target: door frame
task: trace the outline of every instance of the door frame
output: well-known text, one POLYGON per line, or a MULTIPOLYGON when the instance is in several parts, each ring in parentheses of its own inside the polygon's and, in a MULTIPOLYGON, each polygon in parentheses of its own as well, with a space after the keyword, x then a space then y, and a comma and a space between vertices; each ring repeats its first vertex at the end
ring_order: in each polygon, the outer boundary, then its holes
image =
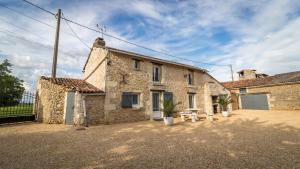
POLYGON ((160 119, 162 118, 161 105, 162 101, 161 103, 162 92, 160 91, 151 91, 151 119, 160 119), (153 105, 154 107, 153 100, 153 95, 154 93, 159 95, 158 100, 159 98, 158 103, 159 107, 159 111, 153 111, 153 105), (153 115, 156 114, 160 114, 159 116, 161 117, 155 116, 153 115))

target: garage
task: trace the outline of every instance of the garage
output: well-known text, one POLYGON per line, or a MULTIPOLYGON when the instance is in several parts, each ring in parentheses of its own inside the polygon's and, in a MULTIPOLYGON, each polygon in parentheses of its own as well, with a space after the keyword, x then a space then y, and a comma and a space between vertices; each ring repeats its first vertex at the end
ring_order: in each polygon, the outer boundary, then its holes
POLYGON ((268 100, 267 94, 263 94, 259 93, 257 94, 246 94, 240 95, 241 101, 241 103, 242 109, 248 109, 263 110, 267 110, 269 109, 268 100))

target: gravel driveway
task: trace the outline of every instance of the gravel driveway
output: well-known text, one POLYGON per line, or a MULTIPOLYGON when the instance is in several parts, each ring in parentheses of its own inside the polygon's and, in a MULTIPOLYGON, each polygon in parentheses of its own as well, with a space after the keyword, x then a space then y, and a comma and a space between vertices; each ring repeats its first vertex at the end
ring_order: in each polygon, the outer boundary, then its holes
POLYGON ((204 119, 194 123, 188 121, 183 123, 176 119, 176 124, 171 127, 164 126, 162 122, 152 122, 148 121, 133 123, 95 126, 79 131, 63 125, 51 125, 32 123, 26 124, 8 125, 0 127, 0 168, 6 169, 11 168, 132 168, 214 168, 300 168, 300 111, 235 111, 228 119, 217 115, 214 122, 210 123, 204 119))

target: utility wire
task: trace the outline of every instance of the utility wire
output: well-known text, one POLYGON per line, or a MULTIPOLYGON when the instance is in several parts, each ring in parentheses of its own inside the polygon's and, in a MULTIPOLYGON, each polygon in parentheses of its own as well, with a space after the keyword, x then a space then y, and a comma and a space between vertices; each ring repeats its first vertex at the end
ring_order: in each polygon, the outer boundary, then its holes
MULTIPOLYGON (((100 33, 108 37, 110 37, 118 40, 132 45, 138 47, 154 52, 162 54, 179 59, 183 60, 197 63, 202 64, 210 65, 215 66, 228 66, 230 65, 225 65, 202 62, 188 59, 179 57, 175 55, 170 54, 163 51, 156 50, 151 48, 140 45, 118 37, 105 33, 102 31, 97 30, 93 28, 86 26, 77 22, 71 20, 65 17, 60 18, 63 19, 69 22, 79 26, 95 32, 100 33)), ((49 13, 53 15, 54 14, 55 16, 55 14, 41 7, 26 0, 22 0, 25 2, 33 6, 38 8, 43 11, 49 13)))
MULTIPOLYGON (((76 33, 69 24, 67 20, 65 20, 66 23, 69 28, 77 39, 84 45, 89 49, 91 50, 91 49, 88 44, 83 41, 76 33)), ((64 14, 62 13, 63 18, 64 16, 64 14)))
POLYGON ((22 0, 25 2, 35 7, 39 8, 39 9, 44 11, 45 12, 46 12, 55 16, 56 14, 39 6, 33 3, 26 0, 22 0))
POLYGON ((31 19, 36 21, 49 27, 51 27, 55 29, 55 27, 51 25, 39 20, 27 15, 23 13, 13 9, 4 5, 0 3, 0 6, 10 10, 18 14, 31 19))
MULTIPOLYGON (((27 15, 23 13, 8 7, 0 3, 0 6, 5 8, 15 13, 24 17, 26 17, 33 20, 38 22, 49 27, 53 29, 57 29, 55 27, 51 25, 39 20, 27 15)), ((64 33, 70 36, 72 36, 76 38, 78 37, 75 36, 71 33, 65 31, 61 31, 64 33)))
POLYGON ((150 48, 134 43, 120 38, 103 32, 89 27, 73 21, 64 17, 62 19, 66 20, 74 24, 79 26, 90 30, 98 33, 102 33, 104 35, 108 37, 110 37, 118 40, 132 45, 138 47, 154 52, 162 54, 179 59, 192 62, 203 64, 215 66, 229 66, 227 65, 222 65, 210 63, 202 62, 188 59, 179 57, 162 51, 160 51, 150 48))
MULTIPOLYGON (((43 48, 53 49, 53 47, 46 44, 45 44, 31 40, 28 39, 23 36, 20 36, 16 35, 16 32, 13 32, 8 30, 0 29, 0 32, 10 36, 12 36, 19 39, 32 43, 34 43, 38 45, 45 47, 43 48)), ((64 51, 60 50, 58 50, 62 53, 67 56, 75 58, 77 57, 73 55, 64 51)), ((36 36, 38 35, 32 34, 36 36)))
POLYGON ((32 32, 27 29, 25 29, 25 28, 14 24, 7 21, 1 17, 0 16, 0 20, 2 20, 2 21, 7 23, 8 24, 13 26, 19 29, 27 32, 33 35, 46 40, 48 41, 48 39, 46 39, 46 38, 32 32))

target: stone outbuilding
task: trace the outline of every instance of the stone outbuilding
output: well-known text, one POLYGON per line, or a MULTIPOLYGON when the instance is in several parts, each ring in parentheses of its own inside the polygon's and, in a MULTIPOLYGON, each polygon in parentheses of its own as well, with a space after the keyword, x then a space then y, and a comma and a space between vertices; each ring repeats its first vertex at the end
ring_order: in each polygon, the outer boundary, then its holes
POLYGON ((162 118, 163 102, 167 100, 172 101, 175 103, 182 102, 176 107, 178 112, 189 110, 193 110, 201 114, 211 115, 220 112, 220 107, 217 102, 218 97, 231 94, 224 86, 209 74, 207 70, 194 66, 139 54, 106 46, 103 38, 97 38, 83 68, 84 76, 82 80, 76 79, 58 78, 55 80, 43 77, 39 82, 40 111, 40 116, 43 121, 54 123, 72 123, 70 119, 74 119, 73 123, 78 123, 78 119, 85 119, 85 122, 95 124, 129 122, 158 119, 162 118), (73 116, 71 107, 74 105, 73 116))
POLYGON ((89 124, 100 124, 105 122, 104 115, 104 99, 105 93, 101 90, 83 80, 78 79, 66 78, 56 78, 54 79, 42 76, 38 82, 37 97, 37 105, 36 109, 38 121, 48 123, 63 123, 71 125, 74 124, 79 124, 85 122, 89 124))
POLYGON ((269 110, 300 110, 300 71, 277 74, 273 76, 269 76, 265 74, 257 74, 255 70, 243 70, 238 72, 240 79, 239 81, 229 82, 224 82, 223 85, 228 88, 231 92, 232 97, 234 101, 232 105, 234 110, 237 109, 246 109, 269 110))

